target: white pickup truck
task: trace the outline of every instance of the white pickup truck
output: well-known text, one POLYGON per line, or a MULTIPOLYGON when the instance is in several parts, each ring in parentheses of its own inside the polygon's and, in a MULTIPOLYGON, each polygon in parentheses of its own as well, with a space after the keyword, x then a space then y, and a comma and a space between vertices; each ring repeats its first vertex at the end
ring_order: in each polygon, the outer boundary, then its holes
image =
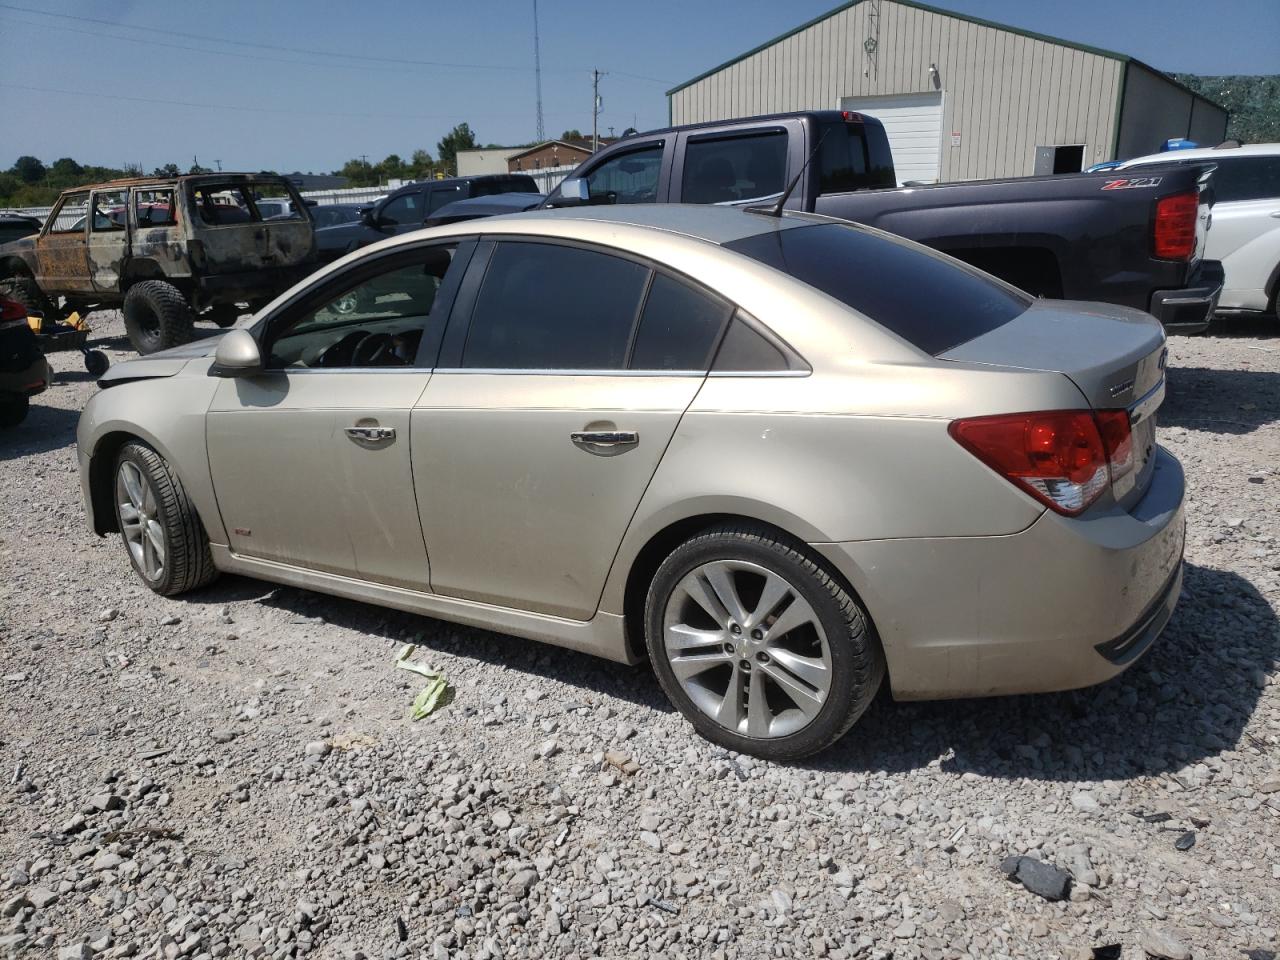
POLYGON ((1277 295, 1280 290, 1280 143, 1183 150, 1130 159, 1118 168, 1122 170, 1159 164, 1213 162, 1217 165, 1211 180, 1215 198, 1205 257, 1222 262, 1226 279, 1217 305, 1220 313, 1277 313, 1277 295))

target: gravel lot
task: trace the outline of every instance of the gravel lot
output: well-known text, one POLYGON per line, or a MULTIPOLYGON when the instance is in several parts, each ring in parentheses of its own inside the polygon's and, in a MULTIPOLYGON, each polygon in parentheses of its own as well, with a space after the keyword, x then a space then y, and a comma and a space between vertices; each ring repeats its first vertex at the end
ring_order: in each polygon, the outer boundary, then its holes
MULTIPOLYGON (((1280 505, 1280 326, 1233 323, 1216 336, 1171 340, 1170 385, 1159 436, 1183 461, 1191 484, 1186 586, 1176 618, 1155 650, 1118 681, 1072 694, 924 704, 878 702, 842 744, 805 765, 773 766, 709 747, 667 706, 651 673, 501 636, 230 576, 188 599, 162 600, 139 585, 117 540, 100 541, 83 528, 73 438, 79 408, 95 388, 73 353, 52 357, 60 376, 23 427, 0 438, 0 955, 195 957, 980 957, 1093 958, 1093 948, 1121 943, 1123 957, 1274 958, 1280 947, 1280 505), (457 695, 443 711, 415 724, 407 716, 421 679, 392 665, 403 643, 417 643, 414 661, 445 671, 457 695), (1001 861, 1022 854, 1054 863, 1074 876, 1069 898, 1051 903, 1003 876, 1001 861)), ((128 357, 118 318, 94 317, 115 362, 128 357)))

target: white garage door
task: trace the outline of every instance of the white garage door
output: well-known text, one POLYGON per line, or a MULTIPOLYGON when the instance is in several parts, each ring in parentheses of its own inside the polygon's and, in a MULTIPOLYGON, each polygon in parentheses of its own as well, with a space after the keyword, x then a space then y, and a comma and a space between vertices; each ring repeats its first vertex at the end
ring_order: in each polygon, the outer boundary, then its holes
POLYGON ((869 97, 841 97, 839 109, 865 113, 878 119, 884 126, 892 151, 899 184, 908 181, 933 182, 939 179, 942 117, 942 92, 869 97))

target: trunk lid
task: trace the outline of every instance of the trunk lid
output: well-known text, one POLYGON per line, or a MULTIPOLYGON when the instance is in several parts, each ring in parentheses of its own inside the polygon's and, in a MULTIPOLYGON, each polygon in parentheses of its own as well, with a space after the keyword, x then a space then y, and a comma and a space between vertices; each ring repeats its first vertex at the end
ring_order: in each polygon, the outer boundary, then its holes
POLYGON ((981 336, 939 355, 938 359, 1019 369, 1061 373, 1074 383, 1095 410, 1126 409, 1130 415, 1135 469, 1117 483, 1112 494, 1125 507, 1140 497, 1148 485, 1154 466, 1156 411, 1163 400, 1167 352, 1163 328, 1153 317, 1140 311, 1113 305, 1039 300, 1017 318, 981 336))

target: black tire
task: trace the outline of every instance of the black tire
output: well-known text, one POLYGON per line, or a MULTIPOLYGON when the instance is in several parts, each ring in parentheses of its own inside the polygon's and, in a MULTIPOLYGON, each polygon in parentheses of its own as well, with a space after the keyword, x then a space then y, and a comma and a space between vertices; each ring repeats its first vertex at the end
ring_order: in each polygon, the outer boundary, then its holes
POLYGON ((867 615, 841 579, 803 543, 763 525, 737 524, 710 527, 679 546, 660 565, 649 588, 645 608, 646 642, 655 671, 668 698, 704 738, 732 750, 775 761, 792 760, 808 756, 833 744, 847 732, 873 701, 885 674, 884 654, 867 615), (668 600, 680 581, 699 566, 715 560, 747 561, 782 577, 811 606, 828 638, 831 661, 831 686, 826 699, 814 718, 796 732, 772 738, 747 737, 725 727, 699 708, 681 686, 668 662, 663 635, 663 621, 668 600))
POLYGON ((0 291, 10 298, 22 304, 30 314, 38 314, 50 322, 56 322, 62 320, 62 315, 54 303, 39 287, 33 278, 26 277, 13 277, 0 284, 0 291))
POLYGON ((119 530, 131 563, 144 583, 156 593, 166 596, 176 595, 205 586, 217 577, 205 529, 180 480, 167 463, 154 449, 138 440, 124 444, 118 455, 111 478, 111 494, 119 530), (154 518, 160 529, 164 545, 164 562, 156 576, 150 575, 130 546, 117 488, 122 467, 127 463, 133 465, 148 485, 154 501, 154 518))
POLYGON ((106 354, 99 350, 89 350, 84 355, 84 363, 86 371, 91 375, 95 377, 100 377, 108 371, 110 365, 110 361, 106 354))
POLYGON ((144 280, 130 287, 124 299, 123 312, 128 339, 139 354, 146 355, 186 343, 193 339, 194 316, 190 306, 180 291, 169 282, 157 280, 144 280))
POLYGON ((0 397, 0 429, 9 429, 17 426, 25 420, 29 412, 30 401, 28 396, 21 394, 7 394, 0 397))

